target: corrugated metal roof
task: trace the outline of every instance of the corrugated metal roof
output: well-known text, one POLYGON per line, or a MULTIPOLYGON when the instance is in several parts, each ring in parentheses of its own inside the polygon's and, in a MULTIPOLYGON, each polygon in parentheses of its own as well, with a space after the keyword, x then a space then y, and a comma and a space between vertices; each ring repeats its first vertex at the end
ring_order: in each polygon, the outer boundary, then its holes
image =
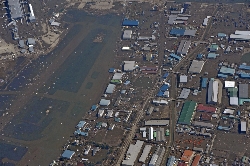
POLYGON ((185 124, 190 125, 191 123, 192 118, 195 110, 196 108, 197 103, 193 101, 186 101, 184 104, 180 115, 178 121, 179 124, 185 124))
POLYGON ((193 60, 191 65, 189 69, 189 73, 194 73, 195 74, 196 73, 200 73, 201 72, 205 62, 203 61, 193 60))
POLYGON ((190 89, 184 88, 183 88, 181 92, 181 93, 178 98, 180 99, 184 99, 188 98, 188 97, 190 93, 190 89))
POLYGON ((248 84, 239 84, 239 98, 248 98, 248 84))
POLYGON ((139 159, 139 162, 145 163, 145 162, 152 147, 151 145, 145 145, 145 146, 141 155, 139 159))
POLYGON ((235 69, 226 67, 224 66, 222 66, 219 72, 223 74, 227 74, 234 75, 235 73, 235 69))
POLYGON ((181 40, 181 41, 178 48, 177 53, 177 54, 181 54, 186 55, 188 52, 188 50, 191 44, 191 41, 189 40, 181 40))

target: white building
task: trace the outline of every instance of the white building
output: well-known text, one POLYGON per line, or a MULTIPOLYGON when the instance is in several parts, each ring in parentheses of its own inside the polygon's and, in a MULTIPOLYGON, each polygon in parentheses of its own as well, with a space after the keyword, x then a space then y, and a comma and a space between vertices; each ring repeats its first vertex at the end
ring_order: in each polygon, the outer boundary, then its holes
POLYGON ((153 127, 150 127, 149 130, 149 140, 153 140, 153 127))
POLYGON ((129 39, 131 39, 132 35, 132 30, 125 30, 123 34, 123 38, 124 40, 129 39))

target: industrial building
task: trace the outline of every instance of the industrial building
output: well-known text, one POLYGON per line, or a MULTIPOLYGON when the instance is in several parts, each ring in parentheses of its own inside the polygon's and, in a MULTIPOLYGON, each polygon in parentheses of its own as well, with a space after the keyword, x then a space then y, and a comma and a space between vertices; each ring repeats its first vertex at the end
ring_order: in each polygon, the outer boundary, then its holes
POLYGON ((147 158, 148 158, 148 156, 152 147, 151 145, 145 145, 145 146, 141 155, 139 159, 139 162, 145 163, 147 158))
POLYGON ((193 74, 197 74, 201 72, 205 62, 203 61, 193 60, 191 65, 189 69, 189 73, 193 74))
POLYGON ((178 48, 177 53, 177 54, 186 55, 187 55, 189 47, 190 47, 191 43, 191 41, 189 40, 181 40, 181 41, 178 48))
POLYGON ((209 82, 209 86, 207 92, 207 103, 210 104, 216 104, 218 101, 218 91, 219 85, 218 81, 211 79, 209 82))
POLYGON ((248 84, 239 84, 239 98, 248 98, 248 84))
POLYGON ((112 94, 114 92, 116 85, 112 84, 109 84, 106 89, 105 93, 108 94, 112 94))
POLYGON ((194 115, 196 109, 197 103, 193 101, 186 101, 183 106, 181 113, 179 117, 178 122, 180 124, 190 125, 194 115))
POLYGON ((143 145, 144 141, 137 140, 136 143, 137 144, 130 144, 130 145, 127 151, 126 156, 122 163, 122 166, 133 166, 135 162, 137 157, 140 152, 143 145))
POLYGON ((145 126, 164 126, 169 125, 169 120, 147 120, 149 121, 145 121, 145 126))
POLYGON ((132 35, 132 30, 125 30, 123 34, 123 38, 124 40, 131 39, 132 35))
POLYGON ((8 0, 6 1, 7 3, 7 8, 11 18, 13 20, 19 19, 23 17, 23 13, 21 4, 20 4, 19 0, 8 0))
POLYGON ((244 31, 236 30, 235 33, 230 35, 230 39, 237 40, 242 40, 246 41, 250 40, 250 31, 244 31))
POLYGON ((208 123, 199 121, 193 121, 192 125, 193 123, 193 126, 198 127, 199 127, 212 128, 210 129, 214 128, 214 125, 212 123, 208 123))

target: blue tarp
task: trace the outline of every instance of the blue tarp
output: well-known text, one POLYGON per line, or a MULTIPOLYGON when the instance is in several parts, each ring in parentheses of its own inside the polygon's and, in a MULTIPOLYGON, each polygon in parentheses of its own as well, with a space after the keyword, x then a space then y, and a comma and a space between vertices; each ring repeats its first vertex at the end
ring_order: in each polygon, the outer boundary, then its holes
POLYGON ((203 54, 198 54, 197 57, 197 59, 202 59, 203 58, 203 54))
POLYGON ((130 20, 124 19, 123 23, 121 24, 124 26, 138 26, 139 25, 139 21, 137 20, 130 20))
POLYGON ((169 73, 165 73, 163 76, 164 80, 165 79, 168 77, 169 73))

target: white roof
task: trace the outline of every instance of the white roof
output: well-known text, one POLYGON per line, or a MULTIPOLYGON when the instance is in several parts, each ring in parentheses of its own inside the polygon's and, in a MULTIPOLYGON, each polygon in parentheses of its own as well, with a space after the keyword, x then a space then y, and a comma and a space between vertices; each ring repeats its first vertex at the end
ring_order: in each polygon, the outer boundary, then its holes
POLYGON ((239 35, 231 34, 230 37, 232 39, 237 39, 246 40, 250 40, 250 35, 239 35))
POLYGON ((212 97, 212 101, 217 102, 218 98, 218 81, 213 81, 213 90, 212 97))
POLYGON ((185 75, 180 75, 179 81, 182 83, 184 82, 185 84, 187 81, 187 76, 185 75))
POLYGON ((238 105, 238 97, 230 97, 230 105, 238 105))
POLYGON ((124 63, 123 70, 126 71, 131 71, 135 69, 135 61, 124 61, 124 63))
POLYGON ((117 80, 121 80, 123 75, 123 73, 116 73, 114 74, 112 79, 117 80))
POLYGON ((235 87, 235 81, 225 81, 225 88, 234 87, 235 87))
POLYGON ((189 73, 194 73, 195 74, 196 73, 200 73, 201 72, 205 62, 203 61, 193 60, 191 65, 189 69, 189 73))
POLYGON ((188 97, 190 93, 190 89, 184 88, 183 88, 181 92, 181 93, 178 98, 183 99, 189 98, 188 97))
POLYGON ((139 157, 139 162, 141 162, 145 163, 145 162, 152 147, 151 145, 145 145, 145 146, 142 153, 140 159, 139 157))
POLYGON ((206 26, 208 22, 208 18, 205 18, 203 22, 203 26, 206 26))
POLYGON ((108 106, 110 104, 110 100, 102 99, 101 99, 99 103, 101 106, 108 106))
POLYGON ((231 109, 225 109, 223 112, 223 114, 229 114, 233 115, 235 110, 231 109))
POLYGON ((122 47, 122 50, 131 50, 131 48, 126 46, 122 47))
POLYGON ((250 31, 243 31, 237 30, 236 29, 235 34, 240 35, 250 35, 250 31))
POLYGON ((246 132, 246 121, 241 121, 241 130, 242 132, 246 132))

